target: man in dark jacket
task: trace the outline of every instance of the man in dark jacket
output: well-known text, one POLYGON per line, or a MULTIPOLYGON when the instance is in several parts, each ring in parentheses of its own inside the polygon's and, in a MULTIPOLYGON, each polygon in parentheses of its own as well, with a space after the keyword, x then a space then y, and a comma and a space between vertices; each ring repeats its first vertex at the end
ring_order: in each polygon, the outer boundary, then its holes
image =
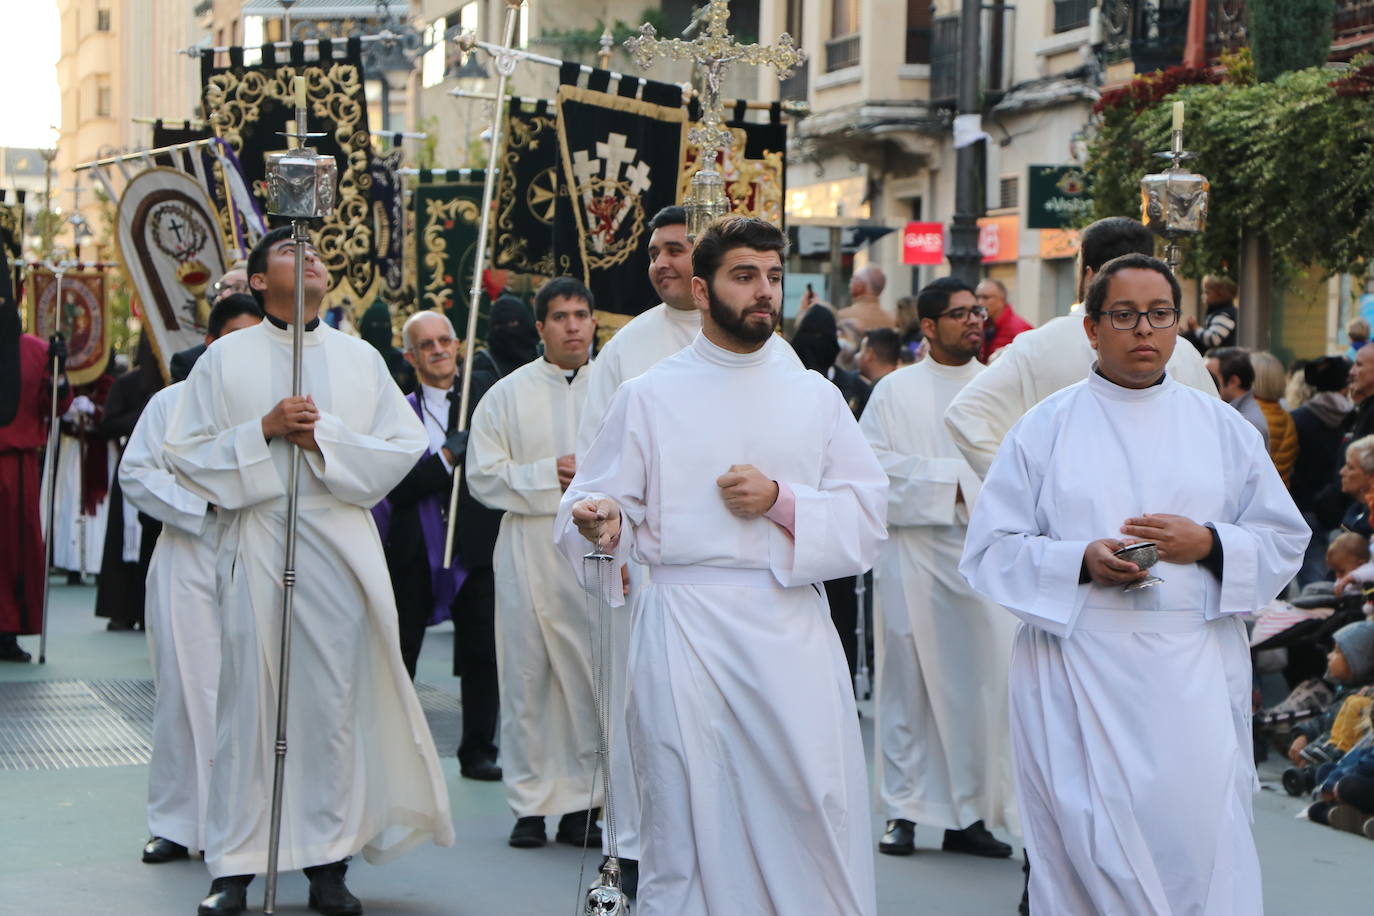
POLYGON ((1236 331, 1238 314, 1234 299, 1237 293, 1237 284, 1228 277, 1210 275, 1203 278, 1203 294, 1207 310, 1201 326, 1196 318, 1187 318, 1187 328, 1179 335, 1190 341, 1198 351, 1204 355, 1211 349, 1235 346, 1237 341, 1236 331))

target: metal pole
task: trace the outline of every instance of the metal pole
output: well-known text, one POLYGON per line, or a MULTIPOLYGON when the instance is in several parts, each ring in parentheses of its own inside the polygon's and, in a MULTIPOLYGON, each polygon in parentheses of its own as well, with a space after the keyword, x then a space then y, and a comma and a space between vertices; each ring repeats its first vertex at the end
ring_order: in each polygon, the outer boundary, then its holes
MULTIPOLYGON (((264 913, 271 915, 275 911, 286 755, 291 643, 296 572, 295 563, 301 447, 292 443, 288 483, 285 554, 283 577, 283 604, 277 702, 275 752, 264 913)), ((294 268, 295 289, 292 332, 292 397, 300 397, 302 393, 304 313, 304 266, 305 248, 309 241, 305 219, 292 219, 295 263, 294 268)), ((296 110, 296 129, 302 143, 306 132, 306 107, 298 106, 296 110)))
MULTIPOLYGON (((46 515, 43 527, 45 533, 44 560, 42 572, 42 598, 40 626, 39 664, 46 664, 47 629, 51 570, 54 536, 56 458, 60 439, 57 413, 59 378, 59 361, 54 355, 52 369, 48 442, 44 457, 41 498, 46 515)), ((55 271, 57 287, 54 303, 53 337, 61 338, 60 326, 62 282, 66 264, 56 265, 55 271)), ((35 310, 35 324, 37 316, 37 304, 35 310)))
MULTIPOLYGON (((482 276, 485 265, 489 226, 492 219, 492 204, 495 190, 497 158, 500 151, 505 91, 508 78, 513 73, 518 58, 498 53, 493 58, 498 75, 490 134, 489 157, 484 179, 484 187, 476 247, 467 321, 457 429, 464 432, 467 428, 471 389, 471 380, 478 311, 482 289, 482 276)), ((460 484, 463 466, 463 456, 455 456, 444 551, 444 566, 449 567, 452 562, 460 484)), ((504 0, 507 4, 502 47, 508 51, 513 43, 516 18, 522 0, 504 0)))
MULTIPOLYGON (((977 244, 978 238, 977 215, 979 211, 976 180, 978 145, 973 143, 956 150, 956 191, 955 208, 950 229, 950 250, 948 256, 952 275, 972 286, 977 282, 981 260, 977 244)), ((979 114, 979 85, 981 0, 962 0, 960 23, 960 50, 957 110, 960 116, 979 114)))
POLYGON ((866 579, 869 573, 861 573, 856 576, 855 590, 856 618, 855 636, 856 640, 856 661, 854 679, 855 696, 857 700, 864 700, 870 692, 870 674, 867 656, 866 600, 866 579))

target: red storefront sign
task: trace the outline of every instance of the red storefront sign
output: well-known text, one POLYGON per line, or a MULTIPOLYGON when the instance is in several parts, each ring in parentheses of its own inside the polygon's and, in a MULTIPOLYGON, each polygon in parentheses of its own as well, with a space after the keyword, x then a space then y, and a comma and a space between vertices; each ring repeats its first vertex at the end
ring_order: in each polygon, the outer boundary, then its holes
POLYGON ((913 222, 907 223, 903 233, 903 264, 908 265, 938 265, 944 261, 944 226, 937 222, 913 222))

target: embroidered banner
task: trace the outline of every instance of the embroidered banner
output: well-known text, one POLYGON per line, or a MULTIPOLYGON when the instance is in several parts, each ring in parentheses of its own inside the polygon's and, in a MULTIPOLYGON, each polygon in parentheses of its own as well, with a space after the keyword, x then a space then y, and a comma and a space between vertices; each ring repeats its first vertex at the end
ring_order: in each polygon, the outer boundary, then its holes
POLYGON ((310 142, 322 153, 336 156, 339 180, 337 204, 333 214, 313 229, 312 236, 331 277, 331 292, 325 304, 346 302, 359 311, 376 297, 377 263, 370 194, 372 157, 359 40, 351 37, 340 56, 337 42, 320 39, 317 59, 307 60, 303 42, 292 44, 287 60, 279 62, 271 45, 263 46, 261 65, 245 66, 242 47, 229 49, 229 66, 216 69, 212 55, 202 55, 203 105, 216 136, 225 140, 238 159, 256 199, 266 204, 264 154, 286 147, 280 134, 294 117, 292 80, 302 74, 307 80, 309 131, 326 133, 310 142))
MULTIPOLYGON (((781 105, 774 103, 767 124, 745 121, 746 109, 743 102, 738 102, 727 125, 733 136, 732 146, 724 152, 721 171, 734 213, 763 219, 785 229, 784 220, 787 128, 781 117, 781 105)), ((685 199, 690 187, 691 178, 699 168, 700 149, 689 141, 679 177, 679 196, 685 199)), ((699 106, 694 102, 689 111, 692 118, 699 117, 699 106)))
POLYGON ((376 236, 376 267, 380 281, 379 296, 393 306, 402 302, 405 282, 404 269, 404 247, 405 231, 400 170, 402 165, 403 149, 397 148, 387 153, 374 157, 371 167, 371 190, 373 225, 376 236))
MULTIPOLYGON (((473 169, 471 183, 433 183, 429 175, 422 174, 412 196, 415 242, 417 309, 443 309, 461 338, 465 333, 475 258, 479 216, 483 192, 484 171, 473 169)), ((477 334, 479 349, 486 336, 486 298, 484 294, 479 307, 477 334)))
MULTIPOLYGON (((557 94, 561 173, 575 227, 576 247, 568 239, 566 226, 559 226, 555 237, 558 272, 575 257, 580 261, 580 276, 594 293, 603 338, 633 317, 658 302, 648 278, 648 220, 661 208, 678 202, 678 176, 685 153, 686 115, 685 109, 563 84, 557 94)), ((622 80, 622 91, 635 84, 622 80)))
POLYGON ((27 326, 37 336, 45 340, 59 329, 66 337, 68 356, 66 371, 72 385, 81 385, 96 381, 104 371, 110 355, 109 310, 106 295, 106 280, 104 270, 71 271, 63 274, 60 299, 56 276, 45 268, 38 268, 31 273, 29 285, 29 312, 27 326))
POLYGON ((507 121, 506 145, 501 160, 497 188, 493 260, 494 268, 552 277, 556 273, 554 257, 554 225, 558 192, 559 154, 556 118, 547 101, 538 100, 531 109, 524 109, 518 100, 512 100, 507 121))
POLYGON ((210 311, 209 286, 227 270, 217 211, 194 177, 176 169, 159 167, 140 172, 124 188, 117 211, 118 255, 141 303, 143 324, 166 379, 170 378, 169 365, 173 353, 201 344, 207 331, 210 311))

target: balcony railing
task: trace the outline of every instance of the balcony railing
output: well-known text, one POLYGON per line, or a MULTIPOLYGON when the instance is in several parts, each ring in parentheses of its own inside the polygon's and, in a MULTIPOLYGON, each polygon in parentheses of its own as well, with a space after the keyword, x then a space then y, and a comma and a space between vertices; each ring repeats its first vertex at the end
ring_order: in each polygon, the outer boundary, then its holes
POLYGON ((1054 0, 1054 32, 1058 33, 1089 25, 1090 10, 1098 4, 1093 0, 1054 0))
POLYGON ((930 27, 920 26, 922 27, 908 27, 906 31, 905 64, 927 64, 931 63, 932 31, 930 27))
POLYGON ((828 40, 825 45, 826 67, 827 73, 859 65, 860 55, 860 34, 854 34, 828 40))
POLYGON ((958 77, 960 20, 958 14, 934 18, 932 26, 931 70, 931 83, 930 90, 932 102, 952 102, 956 99, 958 88, 958 77))
POLYGON ((1337 0, 1334 18, 1334 32, 1337 39, 1344 38, 1364 32, 1374 31, 1374 0, 1337 0))
POLYGON ((780 93, 780 99, 786 101, 790 100, 809 101, 809 62, 803 62, 794 68, 793 76, 781 82, 780 93))

